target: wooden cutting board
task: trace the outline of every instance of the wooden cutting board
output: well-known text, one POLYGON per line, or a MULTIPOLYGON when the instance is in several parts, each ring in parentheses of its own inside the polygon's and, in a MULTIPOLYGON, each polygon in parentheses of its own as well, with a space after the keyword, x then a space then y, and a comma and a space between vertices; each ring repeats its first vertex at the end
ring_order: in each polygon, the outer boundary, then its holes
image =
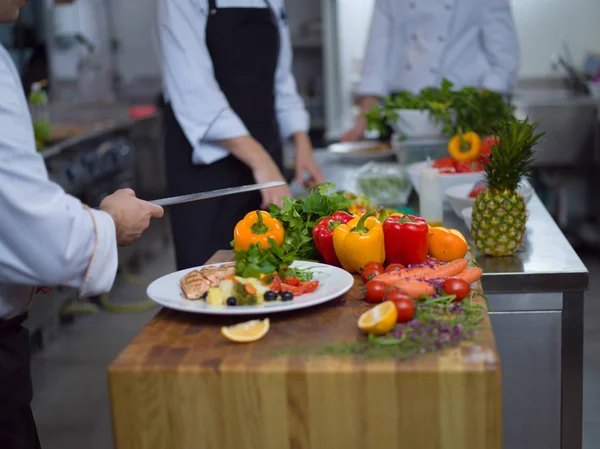
MULTIPOLYGON (((123 351, 109 367, 109 380, 116 449, 398 449, 402 448, 445 449, 502 449, 501 382, 500 363, 488 316, 476 342, 467 342, 457 348, 407 361, 373 361, 327 356, 273 356, 276 349, 356 340, 365 337, 357 330, 356 321, 368 305, 361 301, 361 281, 357 280, 355 286, 343 298, 299 312, 271 315, 271 330, 261 341, 248 344, 231 343, 220 335, 220 326, 232 323, 231 319, 189 314, 163 309, 123 351)), ((231 252, 221 251, 211 259, 211 263, 232 260, 231 252)))

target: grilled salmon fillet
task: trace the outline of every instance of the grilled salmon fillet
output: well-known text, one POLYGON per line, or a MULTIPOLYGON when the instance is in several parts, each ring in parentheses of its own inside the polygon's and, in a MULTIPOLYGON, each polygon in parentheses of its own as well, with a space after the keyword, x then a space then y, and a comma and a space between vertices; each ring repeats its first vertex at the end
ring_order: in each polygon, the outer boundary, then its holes
POLYGON ((235 274, 235 263, 218 266, 211 266, 202 268, 198 270, 194 270, 186 274, 180 281, 181 287, 187 299, 193 300, 202 298, 203 295, 208 291, 210 287, 215 287, 219 285, 219 283, 227 277, 235 274))

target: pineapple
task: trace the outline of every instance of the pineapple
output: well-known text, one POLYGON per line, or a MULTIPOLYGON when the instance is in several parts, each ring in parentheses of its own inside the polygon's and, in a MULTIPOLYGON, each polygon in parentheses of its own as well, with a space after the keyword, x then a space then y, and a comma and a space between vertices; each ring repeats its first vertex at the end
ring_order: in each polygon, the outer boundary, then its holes
POLYGON ((525 201, 517 190, 522 179, 529 176, 534 158, 533 148, 543 134, 534 134, 539 122, 529 123, 528 119, 521 121, 515 118, 501 125, 496 134, 499 140, 493 147, 488 162, 484 163, 487 188, 477 196, 473 208, 472 217, 471 236, 478 251, 484 254, 494 256, 505 256, 514 254, 519 250, 524 238, 527 218, 525 201))

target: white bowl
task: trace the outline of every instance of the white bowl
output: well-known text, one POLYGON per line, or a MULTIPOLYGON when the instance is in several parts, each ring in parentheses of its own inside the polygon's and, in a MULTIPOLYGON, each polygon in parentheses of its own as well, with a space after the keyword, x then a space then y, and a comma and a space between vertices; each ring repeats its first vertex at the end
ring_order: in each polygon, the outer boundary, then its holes
MULTIPOLYGON (((461 217, 465 209, 473 206, 475 199, 468 196, 475 184, 476 183, 469 183, 460 185, 453 186, 445 190, 445 195, 457 216, 461 217)), ((526 204, 527 204, 533 195, 534 191, 533 187, 525 179, 519 188, 519 192, 523 197, 526 204)))
POLYGON ((471 227, 473 207, 467 207, 461 211, 459 216, 461 216, 470 232, 471 227))
MULTIPOLYGON (((445 192, 449 188, 456 185, 467 184, 473 185, 484 177, 484 172, 470 173, 462 173, 440 174, 442 185, 442 192, 445 192)), ((416 193, 419 194, 419 179, 420 171, 424 169, 430 167, 430 162, 425 161, 408 165, 407 168, 408 173, 416 193)))
POLYGON ((398 118, 394 126, 396 132, 397 132, 408 138, 417 138, 436 137, 442 135, 442 126, 434 122, 427 111, 403 109, 399 109, 395 111, 398 115, 398 118))

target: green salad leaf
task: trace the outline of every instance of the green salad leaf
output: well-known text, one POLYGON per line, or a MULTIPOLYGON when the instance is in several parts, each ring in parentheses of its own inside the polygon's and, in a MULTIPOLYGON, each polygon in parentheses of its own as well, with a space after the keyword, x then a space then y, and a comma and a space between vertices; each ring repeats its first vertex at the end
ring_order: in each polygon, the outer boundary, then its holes
POLYGON ((281 248, 287 256, 291 257, 295 260, 316 260, 319 256, 312 237, 312 230, 320 219, 339 211, 347 211, 350 206, 350 200, 344 196, 344 192, 330 192, 335 189, 335 185, 326 181, 309 189, 300 197, 296 199, 284 197, 282 207, 271 205, 270 212, 272 216, 282 222, 285 229, 285 237, 281 248))

